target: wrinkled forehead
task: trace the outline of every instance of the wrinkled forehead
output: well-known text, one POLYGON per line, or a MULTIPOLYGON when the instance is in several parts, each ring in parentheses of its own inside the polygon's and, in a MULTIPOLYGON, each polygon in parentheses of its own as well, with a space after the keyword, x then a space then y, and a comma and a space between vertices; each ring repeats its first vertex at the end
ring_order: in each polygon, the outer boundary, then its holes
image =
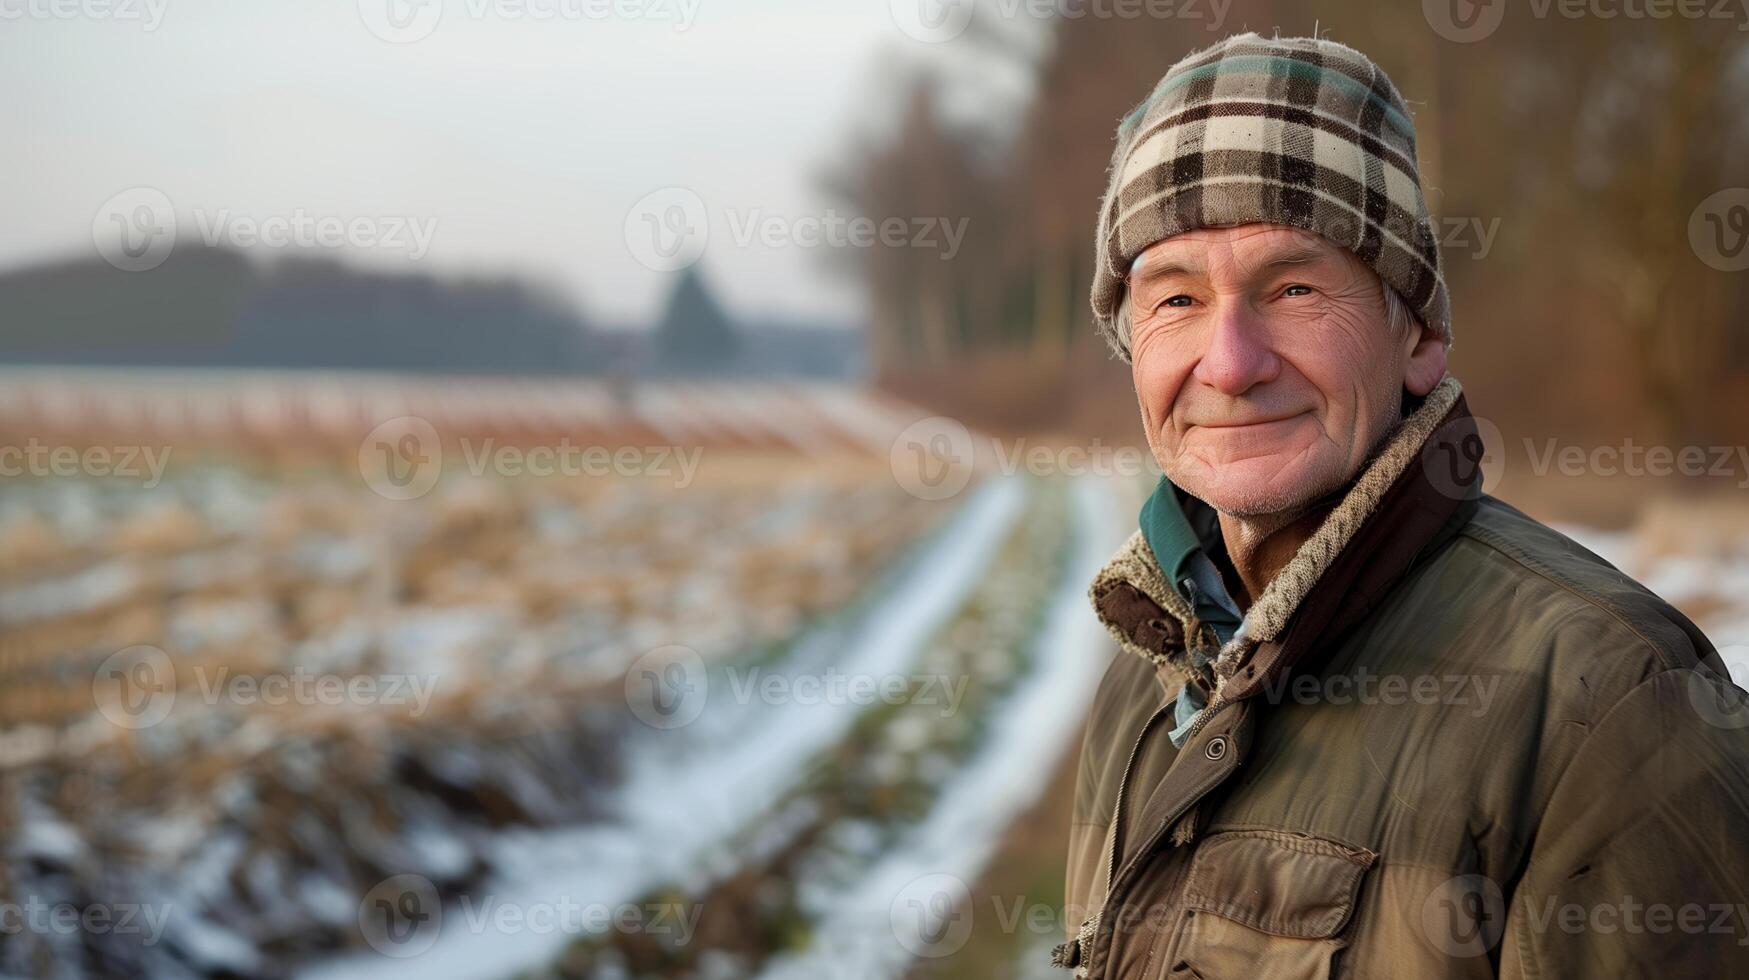
POLYGON ((1211 267, 1222 267, 1240 271, 1284 264, 1306 264, 1345 257, 1358 261, 1350 252, 1315 233, 1289 226, 1257 223, 1240 226, 1195 229, 1164 239, 1146 248, 1131 261, 1126 277, 1132 283, 1142 276, 1166 270, 1206 271, 1211 267))

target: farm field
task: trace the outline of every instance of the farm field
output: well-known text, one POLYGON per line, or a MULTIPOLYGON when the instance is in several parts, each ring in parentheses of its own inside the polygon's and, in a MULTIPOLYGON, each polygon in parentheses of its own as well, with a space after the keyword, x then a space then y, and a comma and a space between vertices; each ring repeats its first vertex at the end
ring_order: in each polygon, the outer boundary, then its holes
MULTIPOLYGON (((341 453, 348 431, 312 435, 295 394, 251 413, 201 400, 164 411, 164 387, 118 385, 52 405, 64 444, 164 442, 173 458, 158 479, 82 475, 8 479, 0 496, 0 819, 11 847, 0 869, 0 893, 55 906, 137 908, 149 931, 25 931, 0 942, 0 974, 23 976, 822 976, 903 973, 920 953, 888 920, 903 888, 918 880, 976 881, 1006 827, 1039 800, 1039 772, 1062 759, 1108 652, 1083 598, 1087 576, 1124 535, 1135 483, 994 475, 941 502, 909 495, 893 477, 880 431, 754 425, 760 411, 706 446, 694 479, 473 471, 451 443, 428 491, 399 500, 341 453), (580 920, 537 929, 521 913, 568 908, 655 910, 684 929, 628 929, 580 920), (224 440, 240 424, 286 433, 276 454, 242 454, 224 440), (219 419, 198 438, 178 432, 176 418, 219 419), (676 669, 679 713, 658 708, 676 669)), ((489 410, 441 431, 548 446, 489 410)), ((879 419, 854 393, 815 395, 879 419)))

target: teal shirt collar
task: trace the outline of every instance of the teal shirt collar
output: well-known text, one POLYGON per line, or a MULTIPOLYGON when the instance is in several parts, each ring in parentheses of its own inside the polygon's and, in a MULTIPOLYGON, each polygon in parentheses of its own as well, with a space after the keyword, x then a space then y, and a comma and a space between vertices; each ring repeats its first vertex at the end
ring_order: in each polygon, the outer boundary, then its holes
POLYGON ((1192 557, 1202 551, 1202 543, 1186 517, 1177 496, 1177 488, 1163 475, 1153 492, 1142 506, 1139 517, 1140 529, 1153 554, 1160 569, 1175 586, 1188 574, 1192 557))
MULTIPOLYGON (((1214 629, 1219 640, 1224 643, 1237 628, 1242 618, 1201 538, 1185 512, 1181 492, 1163 475, 1154 491, 1144 503, 1139 516, 1140 529, 1162 572, 1177 591, 1194 609, 1197 616, 1214 629)), ((1210 531, 1218 536, 1218 528, 1210 531)))

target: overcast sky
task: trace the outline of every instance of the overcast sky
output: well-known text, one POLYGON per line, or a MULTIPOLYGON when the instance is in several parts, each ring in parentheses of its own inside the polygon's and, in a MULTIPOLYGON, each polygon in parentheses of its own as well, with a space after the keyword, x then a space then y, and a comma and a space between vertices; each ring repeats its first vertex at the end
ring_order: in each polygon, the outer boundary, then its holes
POLYGON ((0 269, 95 251, 117 194, 139 186, 161 193, 175 213, 177 246, 218 238, 268 256, 284 252, 252 241, 252 227, 302 217, 336 229, 367 220, 330 249, 351 261, 390 268, 527 273, 562 286, 596 319, 623 322, 651 317, 671 282, 672 246, 648 251, 687 209, 709 216, 702 266, 737 314, 850 319, 859 307, 855 285, 826 271, 819 248, 734 240, 752 218, 825 216, 818 178, 897 89, 900 65, 941 57, 954 46, 923 42, 902 28, 886 0, 0 0, 0 131, 6 139, 0 269), (601 18, 615 1, 634 16, 601 18))

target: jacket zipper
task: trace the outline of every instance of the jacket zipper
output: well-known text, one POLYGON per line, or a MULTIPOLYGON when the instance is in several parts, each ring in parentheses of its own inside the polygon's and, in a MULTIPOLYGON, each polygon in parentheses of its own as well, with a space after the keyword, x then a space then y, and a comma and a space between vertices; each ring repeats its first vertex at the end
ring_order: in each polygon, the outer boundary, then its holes
MULTIPOLYGON (((1119 794, 1114 820, 1114 840, 1107 867, 1107 883, 1099 912, 1084 925, 1075 942, 1077 959, 1084 960, 1090 956, 1092 946, 1099 934, 1104 914, 1112 899, 1116 882, 1115 873, 1121 837, 1118 833, 1129 770, 1143 738, 1164 709, 1173 702, 1167 701, 1143 727, 1120 782, 1119 794)), ((1142 844, 1136 854, 1152 853, 1170 827, 1186 809, 1181 807, 1178 812, 1171 814, 1142 844)), ((1209 703, 1187 733, 1184 744, 1189 744, 1197 733, 1212 716, 1218 700, 1211 698, 1209 703)), ((1199 789, 1191 796, 1200 796, 1203 790, 1199 789)))
MULTIPOLYGON (((1053 960, 1058 966, 1075 967, 1087 959, 1112 895, 1122 843, 1122 821, 1128 782, 1136 759, 1147 735, 1163 714, 1172 708, 1182 691, 1164 700, 1147 719, 1135 738, 1118 786, 1112 823, 1112 842, 1107 854, 1104 892, 1099 909, 1082 923, 1075 938, 1059 947, 1053 960)), ((1185 739, 1186 743, 1208 721, 1217 698, 1213 694, 1194 722, 1185 739)), ((1144 852, 1156 846, 1164 831, 1164 827, 1155 832, 1143 848, 1144 852)))
POLYGON ((1137 757, 1149 732, 1159 719, 1175 702, 1177 696, 1173 695, 1160 704, 1143 724, 1133 743, 1118 785, 1112 822, 1112 841, 1107 853, 1105 884, 1099 909, 1082 923, 1075 938, 1059 947, 1054 960, 1057 965, 1069 968, 1080 966, 1088 956, 1091 942, 1105 913, 1122 845, 1122 821, 1128 782, 1137 757))
POLYGON ((1127 793, 1127 785, 1135 762, 1147 734, 1160 718, 1176 702, 1176 695, 1160 705, 1143 725, 1134 742, 1119 783, 1113 818, 1113 842, 1108 854, 1105 881, 1105 889, 1100 912, 1101 917, 1116 873, 1122 839, 1122 824, 1124 804, 1127 793))

